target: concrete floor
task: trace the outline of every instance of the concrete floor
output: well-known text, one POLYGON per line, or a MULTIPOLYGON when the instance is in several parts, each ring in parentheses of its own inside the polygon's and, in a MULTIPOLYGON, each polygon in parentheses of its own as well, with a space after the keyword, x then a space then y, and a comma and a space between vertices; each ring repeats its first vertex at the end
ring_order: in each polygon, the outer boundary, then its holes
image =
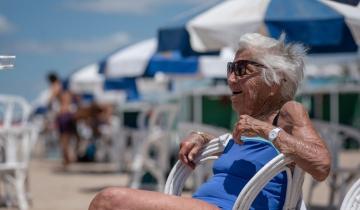
MULTIPOLYGON (((32 200, 32 210, 86 210, 91 200, 97 192, 106 187, 111 186, 126 186, 128 179, 128 175, 122 174, 116 172, 116 165, 112 164, 96 164, 92 163, 82 164, 75 164, 70 167, 68 172, 59 171, 60 162, 56 160, 38 159, 31 160, 30 171, 30 185, 32 200)), ((326 182, 320 184, 316 189, 312 199, 314 204, 320 207, 310 209, 330 209, 323 206, 328 202, 327 200, 329 191, 326 182)), ((341 155, 341 162, 349 166, 359 164, 360 160, 360 153, 349 153, 341 155)), ((304 194, 304 198, 307 198, 307 194, 309 187, 311 178, 307 175, 303 188, 304 194)), ((191 194, 188 191, 186 195, 191 194)))

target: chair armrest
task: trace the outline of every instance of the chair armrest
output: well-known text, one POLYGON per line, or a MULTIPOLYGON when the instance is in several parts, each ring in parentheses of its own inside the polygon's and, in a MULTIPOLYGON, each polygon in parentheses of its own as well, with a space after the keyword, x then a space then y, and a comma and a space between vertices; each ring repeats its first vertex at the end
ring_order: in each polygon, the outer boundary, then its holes
MULTIPOLYGON (((287 175, 287 186, 286 197, 283 209, 295 208, 298 198, 294 202, 291 196, 292 192, 292 185, 293 183, 291 170, 286 166, 293 161, 288 158, 286 158, 283 154, 279 154, 259 170, 251 179, 245 186, 240 193, 234 205, 233 210, 238 210, 249 209, 252 203, 255 199, 258 194, 269 181, 275 176, 282 171, 286 171, 287 175)), ((300 193, 296 193, 298 197, 300 193)))
MULTIPOLYGON (((184 164, 180 161, 177 162, 172 169, 167 179, 164 192, 165 194, 176 195, 181 195, 184 184, 186 180, 192 172, 192 169, 184 164)), ((202 150, 199 154, 194 161, 196 165, 201 164, 208 160, 217 159, 217 155, 222 152, 230 139, 232 139, 232 134, 225 134, 217 138, 210 140, 210 142, 205 145, 202 150)))

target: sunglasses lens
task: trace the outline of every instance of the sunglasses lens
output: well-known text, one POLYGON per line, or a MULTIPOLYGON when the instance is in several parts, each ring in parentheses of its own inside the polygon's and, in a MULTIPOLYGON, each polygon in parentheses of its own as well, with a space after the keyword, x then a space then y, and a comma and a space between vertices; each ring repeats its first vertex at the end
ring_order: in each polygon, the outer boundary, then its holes
POLYGON ((234 64, 233 62, 228 62, 227 67, 227 74, 229 75, 233 72, 233 68, 234 64))
POLYGON ((238 76, 242 76, 243 74, 244 64, 242 63, 236 63, 235 66, 235 75, 238 76))
POLYGON ((244 76, 246 73, 247 65, 250 64, 259 67, 264 68, 263 65, 257 63, 252 61, 244 60, 239 60, 241 61, 233 62, 228 62, 227 67, 227 71, 228 77, 233 71, 236 76, 244 76))

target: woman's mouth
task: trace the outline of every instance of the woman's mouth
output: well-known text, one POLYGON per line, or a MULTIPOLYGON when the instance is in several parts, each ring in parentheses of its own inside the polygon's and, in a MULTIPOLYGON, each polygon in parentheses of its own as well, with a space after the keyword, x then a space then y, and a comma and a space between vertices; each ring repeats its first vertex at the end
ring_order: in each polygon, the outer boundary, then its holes
POLYGON ((243 92, 241 91, 233 91, 232 93, 233 97, 235 95, 241 94, 243 92))

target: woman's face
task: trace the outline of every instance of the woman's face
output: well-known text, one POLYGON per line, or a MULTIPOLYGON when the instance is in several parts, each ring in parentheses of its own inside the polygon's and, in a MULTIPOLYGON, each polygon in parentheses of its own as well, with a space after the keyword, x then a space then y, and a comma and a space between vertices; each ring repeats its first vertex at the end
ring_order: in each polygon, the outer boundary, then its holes
POLYGON ((236 62, 243 66, 244 73, 238 76, 233 72, 228 72, 227 78, 229 87, 232 92, 231 100, 233 109, 237 112, 238 115, 246 114, 251 116, 255 116, 265 111, 264 106, 266 102, 273 94, 274 89, 278 89, 275 86, 269 87, 263 80, 261 76, 261 70, 259 66, 255 63, 247 62, 245 61, 254 61, 254 60, 250 52, 245 50, 241 52, 236 53, 234 60, 236 62))

